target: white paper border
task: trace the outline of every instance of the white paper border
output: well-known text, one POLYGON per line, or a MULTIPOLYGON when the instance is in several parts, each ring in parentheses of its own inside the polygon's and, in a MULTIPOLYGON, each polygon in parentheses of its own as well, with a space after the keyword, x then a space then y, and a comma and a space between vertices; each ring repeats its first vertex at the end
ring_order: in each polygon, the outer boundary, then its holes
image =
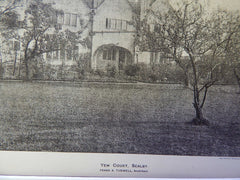
POLYGON ((6 152, 2 151, 0 154, 0 175, 35 176, 42 176, 85 177, 126 177, 130 178, 134 177, 141 178, 240 178, 240 158, 218 157, 198 157, 176 156, 146 155, 116 154, 85 153, 63 153, 41 152, 6 152), (100 172, 101 167, 100 163, 106 163, 111 164, 116 163, 129 164, 130 167, 132 163, 139 164, 146 164, 147 166, 148 173, 133 173, 105 172, 100 172))

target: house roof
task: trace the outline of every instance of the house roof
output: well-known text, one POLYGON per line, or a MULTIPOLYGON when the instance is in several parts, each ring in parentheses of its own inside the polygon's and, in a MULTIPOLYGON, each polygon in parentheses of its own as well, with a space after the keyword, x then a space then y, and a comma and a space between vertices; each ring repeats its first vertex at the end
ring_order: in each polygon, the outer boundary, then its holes
MULTIPOLYGON (((139 13, 141 8, 140 5, 140 0, 126 0, 132 8, 135 13, 139 13)), ((102 4, 106 1, 104 0, 95 0, 94 5, 95 7, 93 8, 97 8, 101 6, 101 4, 102 4)), ((82 0, 84 3, 85 4, 90 8, 92 8, 92 1, 86 0, 82 0)), ((156 1, 154 0, 148 0, 151 1, 156 1)))
POLYGON ((135 13, 140 13, 140 8, 141 10, 140 5, 140 0, 127 0, 130 5, 135 13))

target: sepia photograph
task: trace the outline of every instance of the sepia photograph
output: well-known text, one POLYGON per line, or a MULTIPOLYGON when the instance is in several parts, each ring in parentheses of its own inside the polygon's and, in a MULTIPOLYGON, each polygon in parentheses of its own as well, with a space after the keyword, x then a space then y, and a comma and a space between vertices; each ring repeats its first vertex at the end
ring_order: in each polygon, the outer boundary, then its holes
MULTIPOLYGON (((62 152, 161 155, 227 157, 240 157, 240 1, 235 0, 72 0, 0 0, 0 151, 62 152)), ((147 168, 145 164, 135 164, 141 168, 147 168)))

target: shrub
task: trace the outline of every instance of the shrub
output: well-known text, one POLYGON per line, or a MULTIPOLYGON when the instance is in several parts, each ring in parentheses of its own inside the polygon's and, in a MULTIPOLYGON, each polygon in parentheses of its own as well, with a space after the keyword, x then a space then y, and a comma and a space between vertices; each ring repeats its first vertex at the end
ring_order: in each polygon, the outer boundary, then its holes
POLYGON ((149 77, 152 82, 156 82, 158 79, 158 75, 156 73, 152 72, 149 76, 149 77))
POLYGON ((76 70, 78 74, 78 78, 81 79, 83 79, 85 76, 86 72, 90 71, 90 67, 89 64, 90 60, 90 56, 89 53, 84 53, 86 54, 80 54, 79 58, 77 62, 77 66, 76 70))
POLYGON ((107 72, 107 76, 110 77, 115 78, 117 71, 116 66, 111 66, 113 65, 108 64, 106 68, 107 72))
POLYGON ((102 78, 105 74, 106 73, 102 70, 100 69, 96 69, 98 70, 95 70, 95 75, 97 75, 101 77, 102 78))
POLYGON ((134 65, 129 65, 125 66, 125 67, 124 71, 127 76, 136 76, 138 73, 140 69, 139 65, 137 64, 132 64, 134 65))
POLYGON ((138 71, 138 76, 139 80, 144 81, 149 81, 149 76, 151 72, 150 68, 145 64, 143 63, 139 64, 138 63, 139 73, 138 71))

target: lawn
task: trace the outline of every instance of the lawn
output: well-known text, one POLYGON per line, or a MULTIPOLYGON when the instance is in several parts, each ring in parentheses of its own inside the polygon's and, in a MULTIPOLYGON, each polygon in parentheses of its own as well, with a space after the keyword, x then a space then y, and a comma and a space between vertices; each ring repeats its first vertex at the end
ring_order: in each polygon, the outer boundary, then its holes
POLYGON ((235 93, 237 92, 237 86, 214 86, 210 91, 205 105, 204 114, 211 124, 210 126, 196 126, 185 124, 194 117, 194 110, 192 104, 192 92, 180 85, 168 84, 161 84, 161 85, 133 83, 134 84, 92 83, 54 82, 34 82, 30 83, 13 81, 11 82, 0 82, 0 150, 37 151, 76 152, 149 154, 178 155, 219 156, 240 156, 240 95, 235 93))

